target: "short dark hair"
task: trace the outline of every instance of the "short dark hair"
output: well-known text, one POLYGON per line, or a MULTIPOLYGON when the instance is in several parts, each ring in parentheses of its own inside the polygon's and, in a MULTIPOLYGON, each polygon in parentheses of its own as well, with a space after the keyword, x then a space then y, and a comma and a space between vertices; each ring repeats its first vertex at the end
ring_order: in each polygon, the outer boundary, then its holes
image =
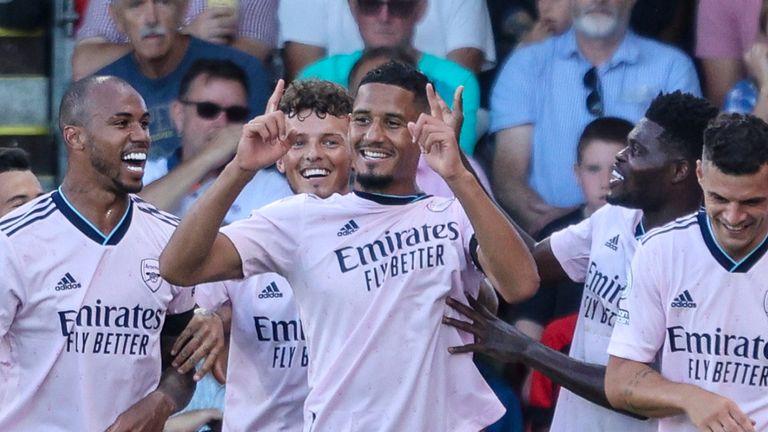
POLYGON ((597 140, 616 142, 622 145, 626 145, 626 140, 629 133, 633 127, 632 123, 624 119, 616 117, 600 117, 590 122, 584 129, 579 139, 577 147, 577 163, 581 165, 584 150, 592 141, 597 140))
POLYGON ((133 88, 129 83, 119 77, 111 76, 101 76, 94 75, 80 79, 70 84, 66 90, 62 98, 59 109, 59 126, 62 131, 66 125, 78 126, 82 127, 86 125, 87 115, 88 111, 87 106, 87 99, 93 87, 109 82, 113 82, 117 84, 133 88))
POLYGON ((12 171, 26 171, 31 170, 31 165, 29 155, 25 150, 15 147, 0 147, 0 173, 12 171))
POLYGON ((711 122, 704 133, 704 140, 703 159, 712 163, 723 173, 731 175, 748 175, 757 173, 768 161, 768 124, 759 118, 750 114, 723 113, 711 122))
POLYGON ((346 116, 352 112, 353 100, 345 88, 339 85, 329 81, 314 79, 294 81, 288 86, 279 103, 279 109, 290 117, 299 115, 302 111, 310 110, 321 118, 328 114, 337 117, 346 116))
MULTIPOLYGON (((348 75, 348 80, 350 87, 352 82, 352 78, 356 76, 359 72, 360 67, 369 60, 376 59, 386 59, 410 65, 415 67, 417 62, 414 56, 406 48, 399 46, 392 47, 380 46, 382 47, 367 48, 364 50, 361 56, 353 66, 348 75)), ((355 91, 355 89, 350 88, 350 91, 355 91)))
POLYGON ((395 61, 390 61, 368 72, 363 78, 360 83, 360 87, 366 84, 375 83, 391 85, 399 87, 414 94, 414 100, 418 107, 424 112, 429 111, 429 105, 426 92, 426 85, 431 82, 427 77, 413 66, 395 61))
POLYGON ((178 99, 183 99, 188 95, 189 89, 193 80, 202 75, 217 79, 237 81, 242 85, 247 96, 249 93, 248 79, 244 69, 231 60, 221 59, 202 58, 193 62, 181 79, 179 88, 178 99))
POLYGON ((695 161, 701 157, 703 144, 703 133, 710 121, 716 117, 719 110, 704 99, 679 91, 665 94, 659 94, 651 103, 645 114, 645 118, 661 126, 664 130, 659 138, 665 146, 667 153, 671 151, 676 152, 689 161, 695 161))

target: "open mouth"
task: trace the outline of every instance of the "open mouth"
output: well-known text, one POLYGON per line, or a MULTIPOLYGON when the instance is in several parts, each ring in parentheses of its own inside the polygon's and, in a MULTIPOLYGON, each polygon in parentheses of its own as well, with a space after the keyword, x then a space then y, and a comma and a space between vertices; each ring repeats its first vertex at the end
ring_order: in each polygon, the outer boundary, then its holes
POLYGON ((618 170, 614 168, 611 172, 611 177, 608 184, 612 185, 617 184, 622 182, 626 179, 625 178, 618 170))
POLYGON ((390 157, 391 155, 388 153, 380 150, 366 149, 361 149, 360 153, 364 159, 369 160, 382 160, 390 157))
POLYGON ((330 175, 331 171, 327 169, 323 168, 307 168, 300 171, 302 177, 309 180, 319 178, 324 178, 330 175))
POLYGON ((122 155, 121 159, 126 165, 129 171, 143 174, 144 170, 144 166, 147 159, 147 153, 139 151, 130 151, 132 152, 127 152, 122 155))

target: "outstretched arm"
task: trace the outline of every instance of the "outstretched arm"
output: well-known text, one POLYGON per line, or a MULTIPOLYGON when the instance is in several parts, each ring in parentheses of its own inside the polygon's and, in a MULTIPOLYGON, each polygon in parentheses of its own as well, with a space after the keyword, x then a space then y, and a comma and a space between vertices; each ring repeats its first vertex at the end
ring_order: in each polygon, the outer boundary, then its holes
POLYGON ((474 335, 475 343, 448 349, 453 354, 472 352, 479 352, 505 362, 518 361, 547 375, 553 382, 598 405, 638 418, 644 418, 623 410, 615 410, 609 402, 604 391, 605 375, 605 366, 579 361, 546 346, 530 338, 511 325, 497 317, 473 299, 469 298, 471 308, 454 299, 448 298, 447 304, 473 321, 467 322, 448 317, 443 317, 443 322, 474 335))
POLYGON ((172 284, 186 286, 209 281, 242 278, 242 262, 236 248, 228 238, 219 232, 219 228, 228 210, 238 195, 259 169, 269 166, 287 152, 293 131, 287 131, 284 114, 277 109, 285 82, 280 80, 268 102, 266 113, 253 119, 243 127, 243 131, 234 160, 227 165, 214 183, 192 207, 176 229, 160 257, 160 275, 172 284))

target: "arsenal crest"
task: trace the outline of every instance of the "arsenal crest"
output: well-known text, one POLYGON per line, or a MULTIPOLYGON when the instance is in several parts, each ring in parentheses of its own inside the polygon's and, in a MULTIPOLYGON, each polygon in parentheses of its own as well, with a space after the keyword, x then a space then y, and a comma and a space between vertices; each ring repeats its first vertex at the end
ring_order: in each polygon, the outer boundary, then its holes
POLYGON ((162 281, 159 272, 159 261, 156 259, 143 259, 141 263, 141 272, 142 278, 147 287, 154 293, 160 288, 162 281))

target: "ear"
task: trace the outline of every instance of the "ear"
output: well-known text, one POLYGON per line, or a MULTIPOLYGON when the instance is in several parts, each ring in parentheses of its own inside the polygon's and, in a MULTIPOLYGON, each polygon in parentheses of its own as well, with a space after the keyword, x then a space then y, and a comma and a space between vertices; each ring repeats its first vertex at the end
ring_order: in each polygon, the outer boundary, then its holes
POLYGON ((673 183, 677 183, 685 181, 689 176, 693 174, 691 171, 693 171, 692 167, 689 161, 682 159, 676 161, 672 164, 673 170, 673 177, 672 179, 673 183))
POLYGON ((183 129, 184 117, 184 111, 183 113, 184 105, 177 100, 175 100, 171 105, 171 117, 175 127, 177 134, 181 135, 183 129))
POLYGON ((582 180, 580 174, 579 165, 578 163, 574 163, 573 168, 573 172, 578 184, 583 189, 583 185, 582 180))
POLYGON ((279 172, 283 174, 286 172, 282 156, 281 158, 276 161, 276 166, 279 172))
POLYGON ((72 151, 82 151, 85 147, 85 138, 83 129, 81 127, 70 125, 64 126, 64 128, 62 132, 64 140, 68 148, 72 151))
POLYGON ((700 186, 702 185, 703 177, 703 169, 702 160, 697 160, 696 165, 696 175, 700 186))

